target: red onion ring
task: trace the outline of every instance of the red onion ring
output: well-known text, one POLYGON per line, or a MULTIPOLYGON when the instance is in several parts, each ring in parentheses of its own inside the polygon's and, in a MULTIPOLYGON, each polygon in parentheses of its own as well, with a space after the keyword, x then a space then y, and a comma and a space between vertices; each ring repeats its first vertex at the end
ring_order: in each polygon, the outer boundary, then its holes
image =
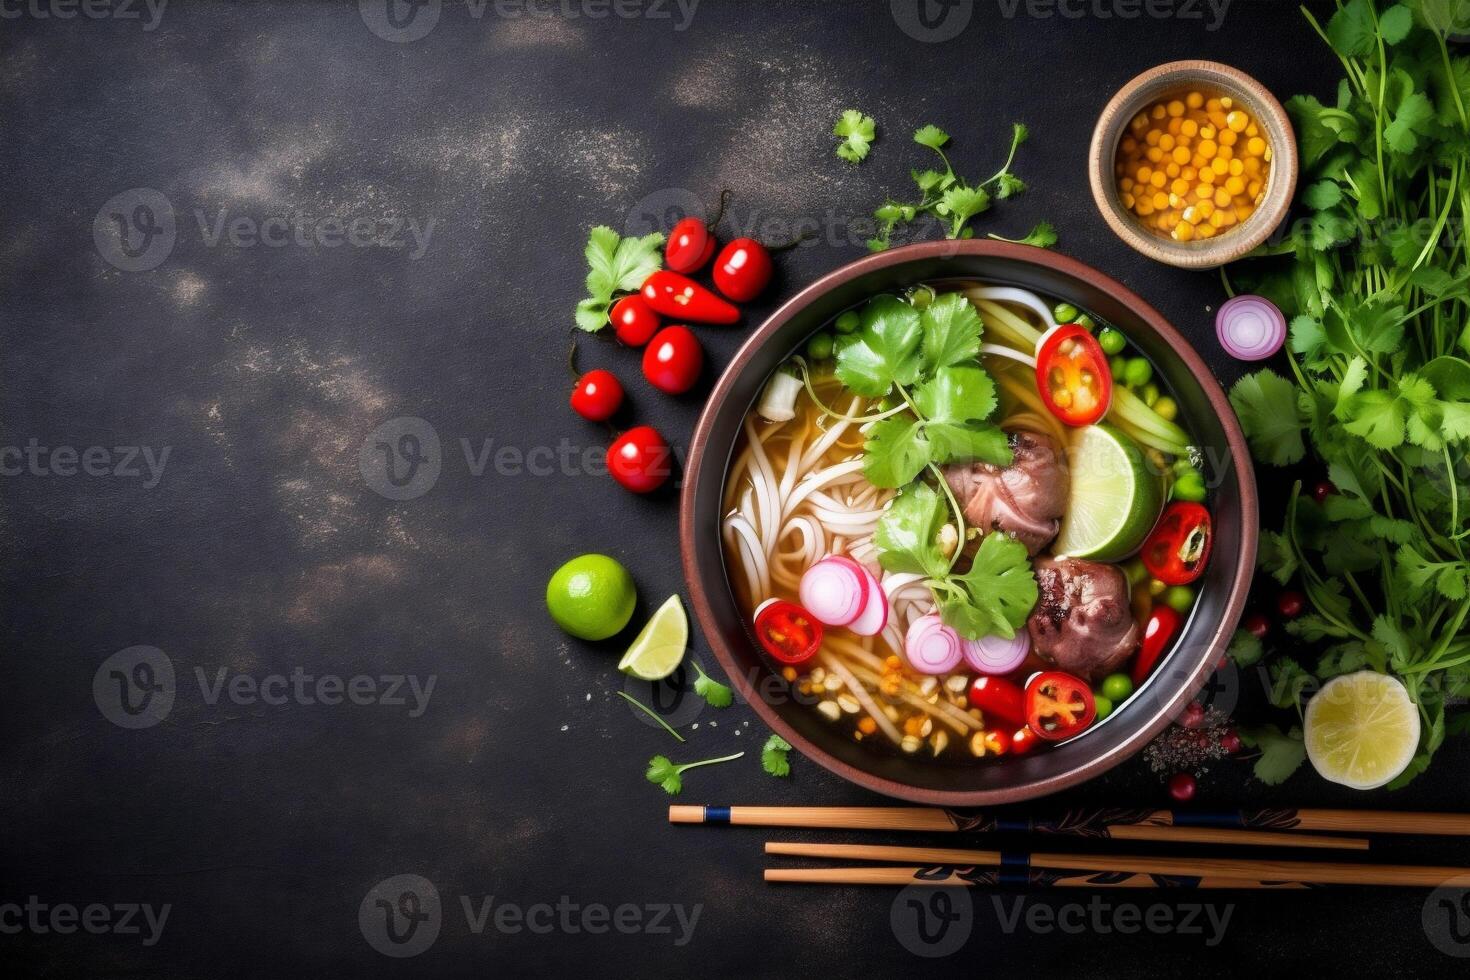
POLYGON ((976 640, 962 640, 962 651, 965 661, 979 673, 998 676, 1012 673, 1024 663, 1030 650, 1029 634, 1023 629, 1010 639, 992 635, 976 640))
POLYGON ((1247 361, 1263 360, 1277 353, 1286 342, 1287 324, 1283 313, 1274 303, 1260 296, 1243 294, 1228 301, 1219 308, 1216 319, 1217 336, 1223 348, 1235 358, 1247 361))
POLYGON ((911 666, 921 673, 935 675, 948 673, 958 666, 963 658, 960 637, 954 630, 943 624, 939 615, 930 613, 917 619, 910 625, 905 638, 905 654, 911 666))
POLYGON ((848 625, 849 630, 858 636, 873 636, 883 631, 888 622, 890 605, 887 596, 878 580, 866 566, 859 565, 862 574, 867 581, 868 587, 866 604, 855 620, 848 625))
POLYGON ((798 591, 801 604, 820 622, 833 626, 847 626, 859 617, 868 603, 869 577, 861 566, 843 556, 829 556, 812 565, 803 575, 798 591))

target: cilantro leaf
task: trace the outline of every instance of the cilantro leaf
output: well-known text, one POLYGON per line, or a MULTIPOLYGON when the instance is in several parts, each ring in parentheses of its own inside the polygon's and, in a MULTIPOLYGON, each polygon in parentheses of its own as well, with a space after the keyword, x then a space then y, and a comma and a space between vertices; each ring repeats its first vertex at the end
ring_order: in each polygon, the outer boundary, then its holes
POLYGON ((988 419, 997 406, 995 383, 984 370, 976 366, 940 367, 930 379, 914 390, 914 402, 929 421, 960 424, 988 419))
POLYGON ((761 753, 761 759, 763 770, 774 777, 787 777, 790 772, 790 766, 788 754, 793 747, 779 735, 773 734, 766 740, 761 753))
POLYGON ((959 237, 966 222, 972 217, 989 209, 991 200, 990 194, 982 188, 957 185, 946 189, 936 210, 941 214, 949 218, 950 225, 947 237, 954 239, 959 237))
POLYGON ((1248 630, 1240 629, 1234 635, 1227 652, 1238 668, 1246 668, 1254 665, 1260 660, 1263 654, 1262 641, 1248 630))
POLYGON ((1350 0, 1329 21, 1327 27, 1327 37, 1333 49, 1344 57, 1362 57, 1371 53, 1375 45, 1376 33, 1373 8, 1368 0, 1350 0))
POLYGON ((1269 530, 1261 530, 1258 551, 1258 562, 1261 568, 1271 574, 1280 584, 1286 585, 1298 571, 1298 562, 1289 540, 1285 535, 1269 530))
POLYGON ((1434 106, 1423 92, 1413 91, 1406 95, 1398 104, 1392 115, 1392 121, 1383 131, 1389 147, 1396 153, 1406 155, 1413 153, 1418 148, 1420 136, 1427 135, 1435 117, 1434 106))
POLYGON ((1307 186, 1301 194, 1301 201, 1314 210, 1325 210, 1333 207, 1340 203, 1343 196, 1341 186, 1332 180, 1323 180, 1307 186))
POLYGON ((641 237, 622 238, 610 227, 598 226, 592 229, 584 252, 589 268, 585 283, 589 296, 577 304, 576 323, 580 329, 595 333, 607 324, 609 312, 615 293, 637 291, 652 273, 660 268, 662 263, 661 248, 665 239, 661 233, 654 233, 641 237))
POLYGON ((978 356, 983 327, 982 319, 969 299, 960 292, 939 295, 923 312, 921 318, 923 336, 921 345, 924 367, 928 370, 974 361, 978 356))
POLYGON ((1041 221, 1024 238, 1016 239, 1007 238, 992 233, 987 236, 995 240, 1030 245, 1040 248, 1050 248, 1057 243, 1058 237, 1054 228, 1049 222, 1041 221))
POLYGON ((741 758, 745 754, 741 752, 728 756, 675 765, 667 756, 657 755, 650 759, 645 775, 648 781, 663 788, 668 795, 678 795, 682 790, 682 774, 691 769, 703 766, 728 762, 741 758))
POLYGON ((969 639, 979 639, 990 634, 1010 638, 1022 627, 1037 601, 1038 589, 1025 546, 1006 534, 995 532, 984 535, 969 572, 948 579, 938 598, 943 621, 969 639))
POLYGON ((1005 431, 993 425, 971 426, 946 423, 929 423, 925 428, 932 461, 937 464, 944 464, 979 461, 1007 467, 1013 460, 1013 453, 1005 431))
POLYGON ((1254 773, 1257 779, 1268 785, 1278 785, 1291 776, 1306 758, 1305 744, 1300 729, 1295 727, 1284 735, 1277 725, 1268 724, 1259 726, 1243 727, 1238 731, 1244 745, 1258 749, 1261 753, 1254 766, 1254 773))
POLYGON ((693 686, 695 693, 702 697, 711 707, 722 708, 729 707, 733 701, 733 693, 730 687, 711 678, 702 668, 698 661, 691 660, 697 675, 693 686))
POLYGON ((951 136, 933 124, 928 124, 917 130, 912 137, 915 143, 939 150, 949 142, 951 136))
POLYGON ((1396 4, 1383 11, 1378 20, 1378 28, 1386 43, 1390 45, 1396 45, 1402 42, 1408 35, 1413 26, 1413 13, 1408 7, 1402 4, 1396 4))
POLYGON ((864 475, 875 486, 882 488, 895 488, 902 487, 914 480, 930 462, 930 446, 924 435, 925 427, 923 421, 901 416, 897 416, 876 422, 869 431, 865 444, 864 475))
POLYGON ((833 129, 833 135, 844 138, 835 151, 839 157, 853 164, 861 162, 869 153, 871 144, 876 137, 876 124, 874 119, 855 109, 849 109, 844 111, 833 129))
POLYGON ((894 500, 878 523, 875 538, 880 562, 889 572, 922 574, 936 579, 948 572, 949 564, 939 542, 940 533, 948 517, 945 503, 939 492, 926 483, 916 482, 906 487, 894 500))
POLYGON ((886 395, 895 383, 906 385, 916 380, 922 365, 919 347, 923 336, 920 314, 898 297, 885 294, 872 299, 861 311, 861 325, 852 342, 845 344, 837 353, 836 375, 845 385, 857 394, 873 397, 886 395))
POLYGON ((1257 459, 1279 466, 1299 461, 1306 454, 1302 438, 1302 422, 1293 385, 1270 370, 1264 370, 1242 377, 1232 389, 1229 397, 1257 459))

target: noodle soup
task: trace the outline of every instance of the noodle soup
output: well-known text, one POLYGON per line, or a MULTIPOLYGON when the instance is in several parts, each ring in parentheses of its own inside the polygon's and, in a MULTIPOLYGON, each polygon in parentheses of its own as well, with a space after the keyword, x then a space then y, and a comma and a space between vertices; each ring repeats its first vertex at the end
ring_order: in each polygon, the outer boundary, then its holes
POLYGON ((1196 597, 1191 587, 1208 559, 1210 531, 1204 482, 1174 401, 1118 330, 1022 289, 948 281, 879 297, 845 313, 771 378, 757 407, 747 414, 726 482, 722 535, 729 580, 755 639, 777 671, 826 719, 863 743, 949 763, 1020 754, 1081 735, 1129 699, 1167 652, 1196 597))

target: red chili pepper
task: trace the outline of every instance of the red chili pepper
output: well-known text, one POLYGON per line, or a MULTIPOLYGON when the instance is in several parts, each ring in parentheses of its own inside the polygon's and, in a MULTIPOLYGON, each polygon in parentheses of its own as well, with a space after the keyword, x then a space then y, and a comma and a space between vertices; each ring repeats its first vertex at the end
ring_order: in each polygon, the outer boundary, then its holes
POLYGON ((1132 666, 1131 677, 1135 686, 1140 684, 1151 674, 1179 628, 1181 617, 1172 607, 1159 605, 1153 608, 1145 627, 1140 651, 1132 666))
POLYGON ((1041 742, 1039 736, 1028 726, 1023 726, 1015 732, 1011 739, 1011 752, 1016 755, 1024 755, 1036 749, 1041 742))
POLYGON ((1039 737, 1048 741, 1060 741, 1081 733, 1092 723, 1096 715, 1095 699, 1088 685, 1079 678, 1061 671, 1047 671, 1039 674, 1026 685, 1027 726, 1039 737))
POLYGON ((688 277, 666 270, 660 270, 651 274, 641 289, 641 296, 655 312, 672 318, 703 323, 732 324, 738 321, 740 314, 738 308, 688 277))
POLYGON ((988 725, 998 721, 1017 726, 1024 724, 1026 720, 1024 692, 1018 685, 999 677, 986 675, 976 678, 970 688, 968 695, 969 704, 982 712, 988 725))
POLYGON ((1012 738, 1001 730, 987 730, 984 735, 983 740, 987 753, 999 756, 1004 755, 1012 749, 1012 738))
POLYGON ((785 600, 771 599, 763 603, 757 610, 755 618, 756 635, 763 648, 775 659, 784 664, 799 665, 808 661, 816 654, 823 641, 823 626, 801 606, 785 600))
POLYGON ((1170 586, 1190 584, 1202 574, 1208 560, 1212 543, 1211 519, 1208 510, 1197 503, 1176 501, 1168 506, 1140 552, 1140 559, 1153 576, 1170 586))

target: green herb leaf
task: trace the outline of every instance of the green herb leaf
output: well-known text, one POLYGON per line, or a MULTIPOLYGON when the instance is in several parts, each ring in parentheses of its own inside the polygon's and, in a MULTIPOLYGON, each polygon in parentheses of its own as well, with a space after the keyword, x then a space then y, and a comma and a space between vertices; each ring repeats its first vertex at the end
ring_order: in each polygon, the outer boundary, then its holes
POLYGON ((917 130, 914 134, 913 138, 916 143, 939 151, 943 146, 949 142, 950 136, 933 124, 928 124, 917 130))
POLYGON ((969 572, 950 578, 950 589, 939 594, 939 604, 943 621, 970 640, 992 635, 1010 638, 1022 627, 1037 601, 1038 589, 1025 546, 1010 536, 999 532, 984 535, 969 572))
POLYGON ((973 362, 978 357, 983 327, 981 317, 968 298, 960 292, 941 294, 924 310, 921 318, 922 336, 921 348, 924 369, 929 371, 958 364, 973 362))
POLYGON ((694 685, 694 691, 710 705, 717 708, 727 708, 733 703, 733 693, 730 687, 713 679, 706 673, 698 662, 691 660, 697 675, 694 685))
POLYGON ((660 786, 670 795, 677 795, 682 789, 681 770, 673 764, 671 760, 662 755, 656 755, 649 761, 646 773, 646 779, 650 782, 660 786))
POLYGON ((876 124, 874 119, 855 109, 849 109, 844 111, 833 129, 833 135, 843 138, 843 142, 837 147, 836 153, 839 157, 854 164, 861 162, 869 153, 871 144, 876 137, 876 124))
POLYGON ((877 421, 870 430, 865 444, 864 475, 875 486, 882 488, 901 488, 914 480, 930 462, 930 447, 925 435, 925 427, 922 421, 900 416, 877 421))
POLYGON ((1249 747, 1258 749, 1261 753, 1254 766, 1254 773, 1257 779, 1268 785, 1277 785, 1285 781, 1299 768, 1306 757, 1305 745, 1299 728, 1293 727, 1288 734, 1283 734, 1278 726, 1271 724, 1243 727, 1238 731, 1242 742, 1249 747))
POLYGON ((1227 652, 1238 668, 1247 668, 1259 662, 1263 654, 1263 649, 1261 640, 1253 634, 1241 628, 1234 635, 1227 652))
POLYGON ((836 375, 846 386, 862 396, 879 397, 889 393, 894 383, 909 385, 916 379, 922 366, 920 347, 923 335, 920 315, 911 305, 892 295, 880 295, 869 302, 861 311, 861 325, 853 341, 843 346, 837 353, 836 375))
POLYGON ((1239 380, 1232 389, 1229 396, 1254 453, 1261 460, 1280 466, 1299 461, 1305 453, 1302 437, 1303 426, 1293 385, 1270 370, 1263 370, 1239 380))
POLYGON ((1058 237, 1054 228, 1049 222, 1041 221, 1022 239, 1010 239, 994 234, 987 236, 995 240, 1012 242, 1018 244, 1025 244, 1040 248, 1050 248, 1057 243, 1058 237))
POLYGON ((762 766, 765 772, 776 777, 788 777, 790 772, 790 766, 788 755, 792 748, 788 742, 778 735, 772 734, 767 740, 762 750, 761 757, 762 766))
POLYGON ((897 496, 879 521, 875 538, 882 567, 890 572, 921 574, 935 579, 947 573, 949 564, 939 545, 939 535, 948 518, 945 502, 940 493, 926 483, 918 482, 909 485, 897 496))
POLYGON ((605 325, 615 293, 638 291, 648 277, 662 266, 661 249, 665 237, 658 232, 639 238, 622 238, 611 227, 599 226, 592 229, 584 252, 589 268, 585 284, 589 296, 578 304, 575 323, 581 329, 594 333, 605 325))

